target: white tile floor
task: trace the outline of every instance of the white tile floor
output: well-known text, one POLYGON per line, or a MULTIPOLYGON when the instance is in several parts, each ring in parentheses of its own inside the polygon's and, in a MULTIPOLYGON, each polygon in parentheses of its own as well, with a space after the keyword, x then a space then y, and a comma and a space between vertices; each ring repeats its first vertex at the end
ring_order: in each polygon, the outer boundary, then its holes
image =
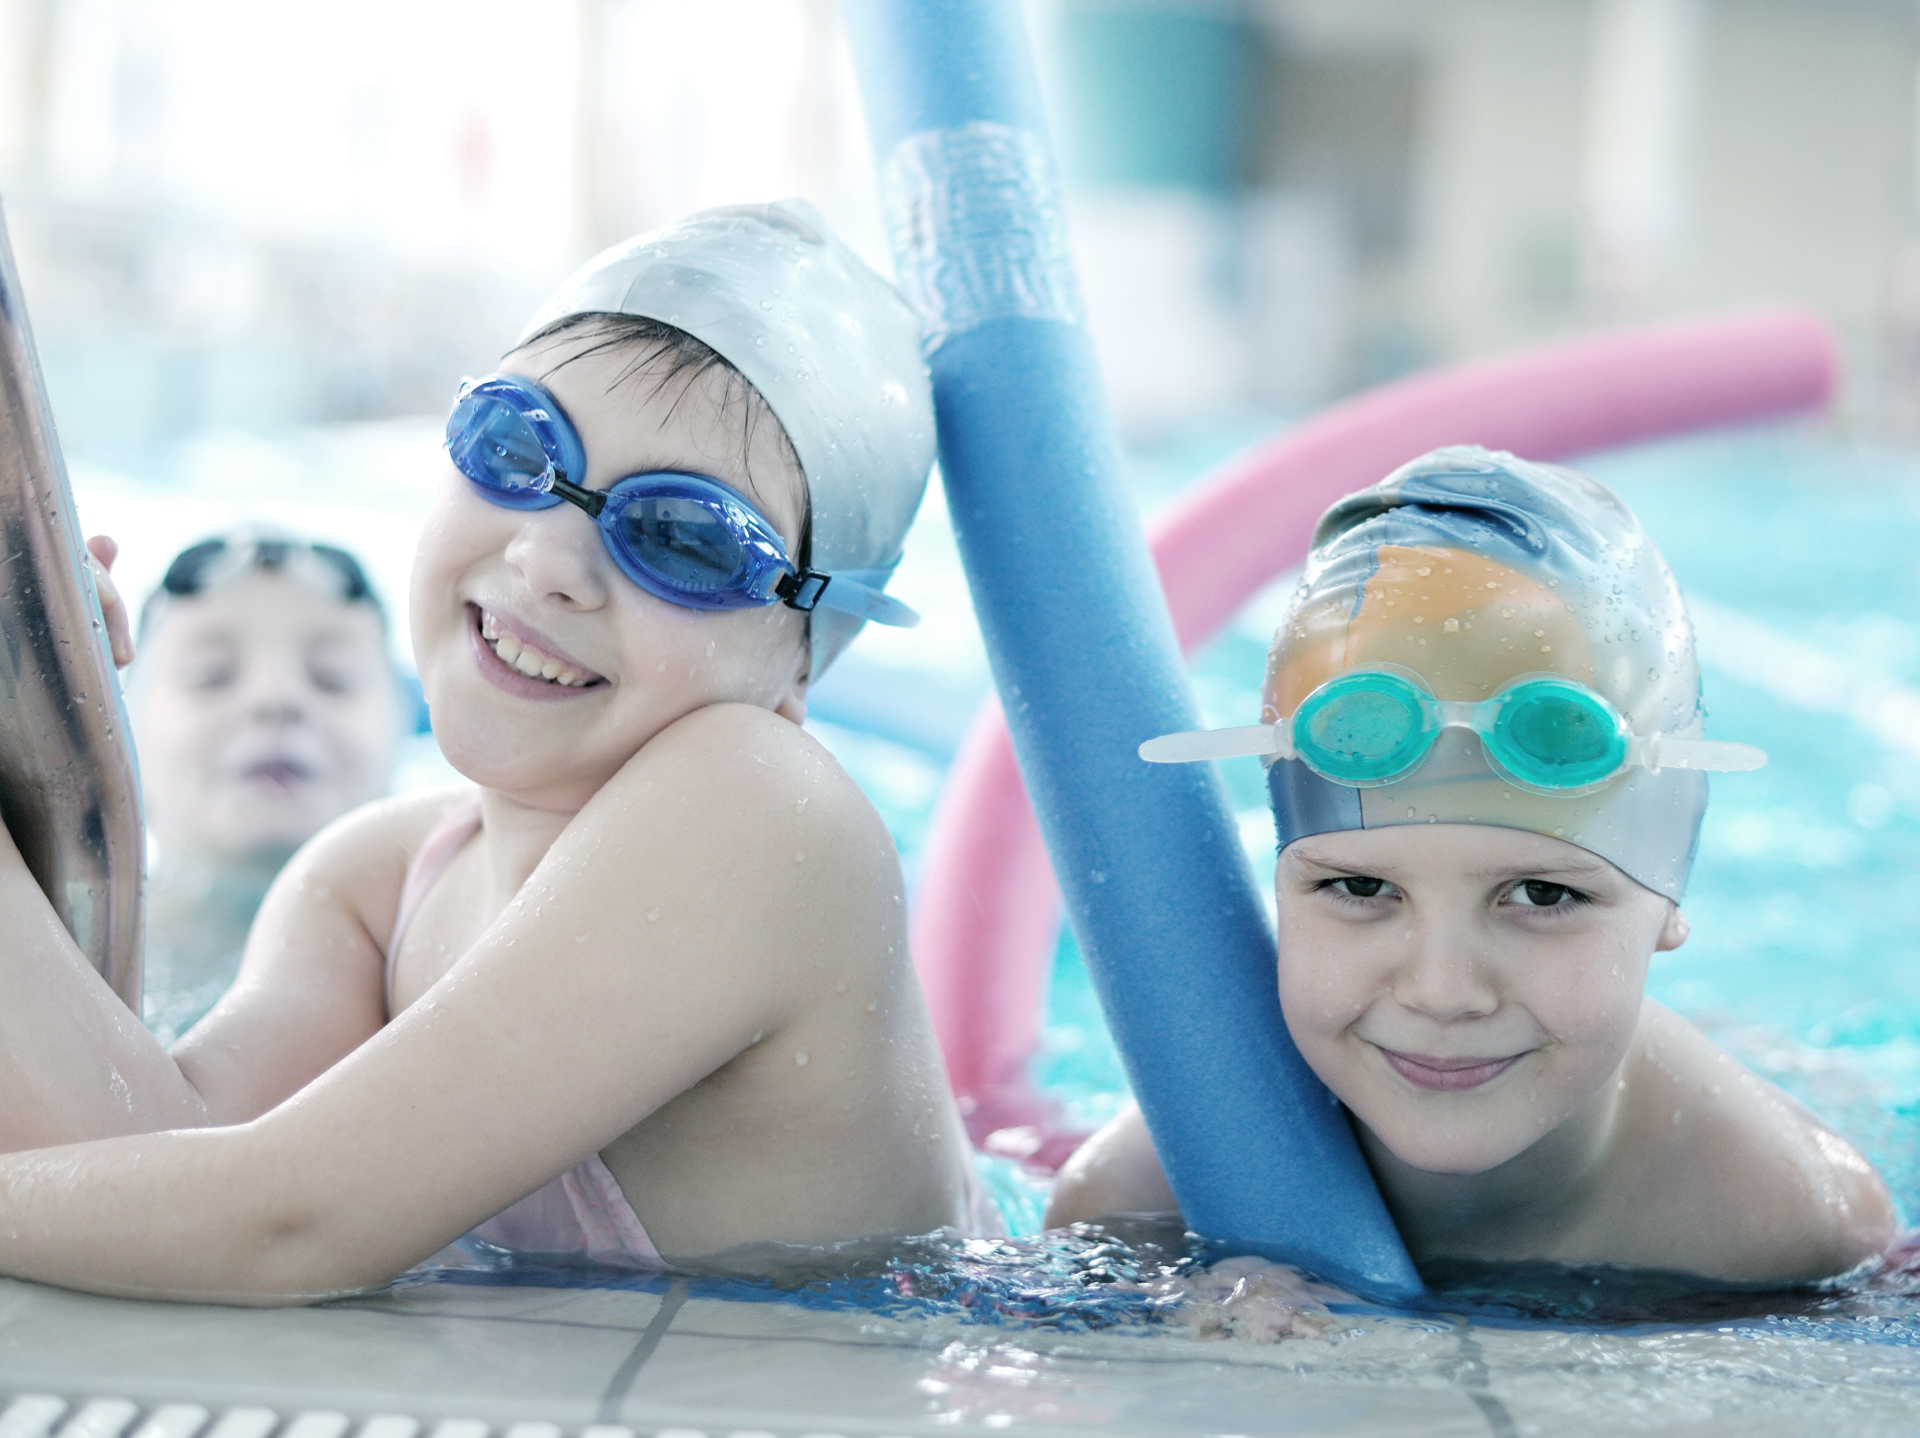
POLYGON ((0 1280, 0 1392, 14 1401, 0 1415, 0 1438, 661 1438, 871 1438, 975 1432, 1033 1435, 1341 1434, 1508 1435, 1575 1432, 1764 1435, 1920 1433, 1920 1349, 1750 1331, 1699 1329, 1637 1336, 1490 1330, 1455 1322, 1370 1321, 1339 1338, 1260 1346, 1233 1341, 1201 1342, 1169 1332, 1071 1335, 687 1297, 679 1286, 665 1294, 431 1285, 315 1309, 259 1311, 122 1302, 0 1280))

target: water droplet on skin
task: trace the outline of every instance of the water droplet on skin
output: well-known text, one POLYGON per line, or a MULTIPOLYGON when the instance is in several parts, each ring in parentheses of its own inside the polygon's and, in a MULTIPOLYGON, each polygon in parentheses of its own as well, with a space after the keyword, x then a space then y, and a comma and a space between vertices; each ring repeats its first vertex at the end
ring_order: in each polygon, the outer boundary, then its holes
POLYGON ((1424 577, 1431 575, 1432 571, 1431 566, 1422 566, 1415 571, 1417 576, 1424 577))
POLYGON ((1515 618, 1515 611, 1509 607, 1502 607, 1501 614, 1504 619, 1511 620, 1515 618))
POLYGON ((585 943, 589 938, 591 933, 582 933, 574 937, 574 943, 585 943))
POLYGON ((795 851, 794 860, 796 864, 804 863, 806 859, 806 854, 804 850, 795 851))
POLYGON ((805 1067, 809 1062, 809 1053, 805 1050, 800 1050, 795 1055, 795 1064, 799 1067, 805 1067))
POLYGON ((797 813, 803 812, 808 803, 808 798, 803 796, 796 800, 794 812, 797 813))
POLYGON ((648 909, 646 914, 646 918, 649 923, 657 921, 661 914, 662 910, 659 906, 648 909))
POLYGON ((1449 618, 1443 622, 1443 632, 1448 633, 1456 633, 1460 632, 1460 621, 1457 619, 1449 618))
POLYGON ((666 664, 663 660, 657 667, 656 672, 659 673, 664 673, 666 670, 666 664))
POLYGON ((837 994, 845 994, 848 990, 848 984, 844 981, 835 983, 834 992, 837 994))
POLYGON ((1413 622, 1416 624, 1424 624, 1424 616, 1415 616, 1413 622))
POLYGON ((866 1006, 866 1012, 871 1013, 876 1012, 878 1005, 877 1000, 871 1000, 866 1006))
POLYGON ((1551 646, 1547 645, 1540 645, 1540 653, 1551 653, 1551 646))
POLYGON ((1533 636, 1537 638, 1545 638, 1545 631, 1542 629, 1537 629, 1533 632, 1533 636))

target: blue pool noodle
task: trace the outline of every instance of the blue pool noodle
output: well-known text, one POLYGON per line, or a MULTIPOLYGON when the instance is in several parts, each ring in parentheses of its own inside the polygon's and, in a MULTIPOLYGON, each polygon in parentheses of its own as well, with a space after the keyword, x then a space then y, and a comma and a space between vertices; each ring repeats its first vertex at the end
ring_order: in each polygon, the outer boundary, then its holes
MULTIPOLYGON (((1070 312, 1051 317, 1028 295, 957 321, 930 349, 943 476, 960 550, 1017 753, 1078 940, 1147 1122, 1189 1227, 1229 1247, 1295 1263, 1379 1298, 1408 1299, 1422 1288, 1339 1105, 1302 1060, 1286 1032, 1277 997, 1273 938, 1220 782, 1210 765, 1146 765, 1135 752, 1145 738, 1198 726, 1183 663, 1136 512, 1087 331, 1070 312)), ((885 193, 905 288, 931 267, 953 273, 1044 237, 1055 204, 1041 104, 1021 12, 1015 0, 847 0, 847 20, 882 182, 903 150, 964 131, 1030 135, 1041 182, 1030 190, 982 175, 943 175, 964 222, 933 242, 917 242, 900 223, 900 193, 885 193)))

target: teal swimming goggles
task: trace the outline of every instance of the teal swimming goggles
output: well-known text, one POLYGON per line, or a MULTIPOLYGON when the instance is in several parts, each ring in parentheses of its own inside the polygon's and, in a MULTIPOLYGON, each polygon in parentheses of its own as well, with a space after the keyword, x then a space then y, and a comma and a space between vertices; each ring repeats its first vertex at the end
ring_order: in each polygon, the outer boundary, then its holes
POLYGON ((1481 702, 1438 700, 1421 676, 1391 664, 1349 670, 1315 689, 1292 716, 1272 724, 1168 735, 1142 743, 1138 753, 1149 762, 1172 763, 1249 755, 1272 759, 1297 759, 1332 783, 1355 788, 1378 787, 1404 778, 1424 763, 1443 729, 1464 727, 1477 735, 1488 763, 1505 781, 1530 792, 1564 796, 1595 790, 1632 767, 1738 772, 1761 768, 1767 755, 1751 745, 1657 734, 1636 735, 1613 704, 1593 689, 1556 674, 1521 675, 1481 702))

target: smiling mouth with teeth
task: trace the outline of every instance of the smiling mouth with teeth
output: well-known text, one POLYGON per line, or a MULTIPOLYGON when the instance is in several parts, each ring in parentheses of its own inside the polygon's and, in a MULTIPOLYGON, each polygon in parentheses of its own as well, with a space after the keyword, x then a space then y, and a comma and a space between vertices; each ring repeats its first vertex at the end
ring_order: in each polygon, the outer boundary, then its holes
POLYGON ((522 643, 515 635, 499 632, 492 615, 482 610, 481 615, 481 636, 502 662, 523 675, 564 687, 580 688, 589 686, 596 682, 597 676, 583 676, 532 646, 522 643))

